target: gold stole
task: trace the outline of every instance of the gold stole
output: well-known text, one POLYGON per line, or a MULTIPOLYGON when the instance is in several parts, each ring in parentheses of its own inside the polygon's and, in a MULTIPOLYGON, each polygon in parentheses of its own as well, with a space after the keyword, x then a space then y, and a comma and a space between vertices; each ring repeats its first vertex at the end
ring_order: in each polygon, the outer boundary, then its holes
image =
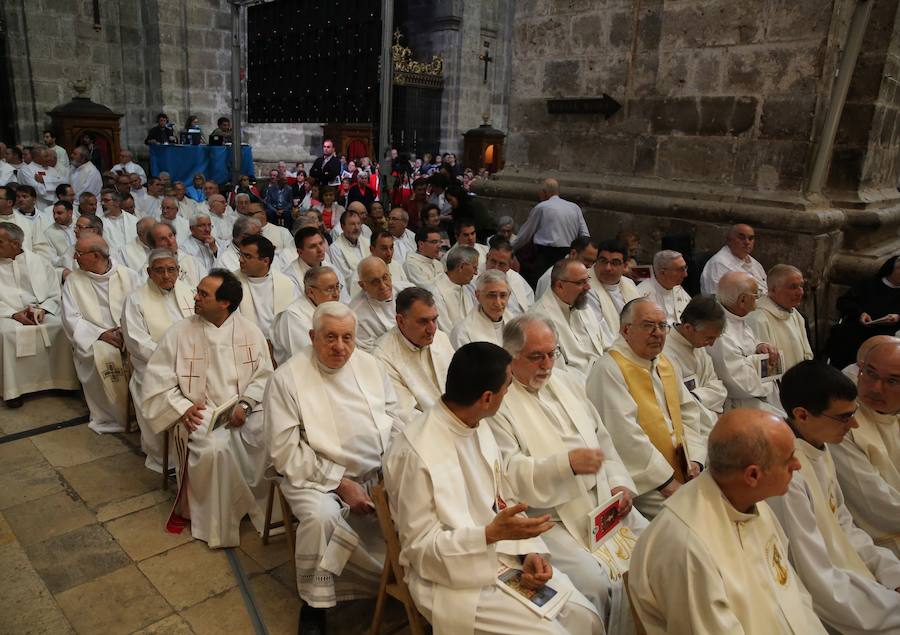
MULTIPOLYGON (((163 294, 151 280, 139 290, 143 312, 150 336, 154 342, 158 342, 170 326, 174 323, 165 305, 168 300, 168 294, 163 294)), ((194 313, 193 295, 185 283, 177 281, 170 293, 174 295, 174 299, 182 317, 188 317, 194 313)))
POLYGON ((616 363, 625 380, 629 392, 637 405, 637 422, 647 435, 654 446, 664 457, 675 472, 675 479, 680 483, 686 483, 685 464, 679 457, 684 447, 683 427, 680 411, 679 389, 675 372, 669 361, 662 355, 658 356, 657 370, 663 386, 668 411, 675 433, 675 444, 673 445, 668 427, 656 397, 649 371, 629 360, 619 351, 612 349, 608 352, 616 363))

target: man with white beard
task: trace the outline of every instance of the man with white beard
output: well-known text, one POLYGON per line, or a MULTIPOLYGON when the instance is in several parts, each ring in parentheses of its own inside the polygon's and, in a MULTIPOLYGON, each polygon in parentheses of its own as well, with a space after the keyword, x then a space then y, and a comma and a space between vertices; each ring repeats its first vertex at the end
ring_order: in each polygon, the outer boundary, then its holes
POLYGON ((626 303, 640 296, 634 282, 624 274, 628 265, 628 247, 615 240, 608 240, 597 244, 597 257, 594 264, 589 270, 589 275, 591 290, 588 297, 588 301, 603 329, 607 329, 614 339, 619 330, 619 314, 626 303))
POLYGON ((288 277, 271 267, 271 263, 275 256, 275 247, 263 235, 245 237, 241 242, 240 270, 234 274, 241 284, 243 292, 243 299, 240 306, 241 314, 260 328, 267 340, 271 339, 271 330, 274 319, 298 297, 295 287, 288 277))
POLYGON ((283 273, 291 279, 297 289, 299 294, 303 295, 305 275, 312 267, 329 266, 338 277, 340 285, 340 301, 349 304, 350 298, 350 290, 337 268, 332 265, 328 251, 328 244, 321 232, 316 227, 307 226, 299 228, 294 236, 297 256, 292 262, 283 269, 283 273))
POLYGON ((747 316, 747 321, 759 341, 769 343, 778 350, 782 362, 782 368, 785 372, 801 361, 813 359, 804 319, 797 309, 804 296, 804 279, 800 270, 790 265, 778 264, 771 268, 767 274, 768 294, 759 299, 756 309, 747 316))
POLYGON ((128 389, 123 361, 124 343, 121 330, 122 309, 127 296, 142 284, 137 273, 112 261, 106 241, 101 236, 87 235, 79 238, 75 245, 74 257, 80 267, 66 277, 62 298, 62 322, 67 335, 73 346, 75 367, 90 411, 89 427, 99 434, 124 431, 127 422, 128 400, 128 389))
POLYGON ((641 296, 650 298, 666 312, 667 321, 671 324, 679 324, 681 313, 692 297, 680 286, 688 274, 688 268, 685 260, 681 253, 671 250, 663 250, 655 254, 653 260, 653 276, 637 285, 637 291, 641 296))
POLYGON ((514 255, 511 245, 507 240, 499 236, 495 236, 490 241, 490 247, 485 258, 485 270, 499 270, 505 274, 509 291, 507 310, 511 316, 517 316, 527 311, 533 304, 535 300, 534 293, 527 281, 515 270, 511 266, 514 255))
POLYGON ((409 421, 435 404, 444 390, 447 369, 453 354, 453 349, 446 334, 437 330, 438 308, 430 291, 417 287, 408 287, 396 295, 396 326, 379 339, 373 354, 385 367, 394 387, 398 401, 398 409, 404 421, 409 421))
POLYGON ((136 227, 138 219, 130 214, 124 213, 121 208, 121 195, 112 190, 104 190, 101 196, 101 203, 104 210, 99 216, 104 223, 104 237, 110 246, 111 250, 115 253, 122 249, 137 237, 136 227))
POLYGON ((304 347, 311 344, 309 333, 312 327, 312 317, 317 306, 325 302, 339 301, 342 286, 339 281, 335 270, 329 266, 315 266, 307 270, 304 276, 304 293, 276 316, 272 326, 272 335, 273 355, 276 363, 279 367, 304 347))
POLYGON ((557 341, 553 324, 544 318, 525 314, 510 321, 504 329, 504 348, 512 355, 511 369, 513 381, 499 411, 488 420, 503 458, 504 472, 511 485, 516 500, 529 505, 528 516, 539 516, 550 513, 554 527, 542 535, 555 564, 593 604, 604 621, 608 632, 624 632, 633 628, 623 579, 637 537, 648 521, 631 506, 636 487, 620 457, 599 414, 587 398, 580 377, 563 369, 554 369, 557 341), (596 551, 588 541, 592 531, 589 518, 592 511, 620 492, 619 513, 625 517, 609 541, 596 551))
POLYGON ((248 216, 242 216, 236 219, 232 229, 232 240, 226 245, 220 248, 215 265, 216 268, 221 268, 231 271, 236 271, 240 269, 240 261, 241 241, 248 236, 259 235, 261 230, 261 224, 255 218, 248 216))
MULTIPOLYGON (((194 314, 193 292, 186 284, 178 279, 179 268, 176 254, 166 249, 151 250, 146 260, 147 282, 129 295, 125 302, 122 317, 122 335, 126 349, 129 353, 133 371, 129 386, 134 403, 140 404, 143 376, 148 362, 159 341, 172 324, 194 314)), ((143 408, 137 407, 135 412, 141 435, 141 448, 146 455, 145 466, 153 471, 162 473, 164 433, 154 432, 145 418, 143 408)))
POLYGON ((479 253, 472 247, 456 245, 447 254, 445 260, 446 271, 439 276, 427 287, 434 295, 439 314, 438 321, 439 328, 448 334, 477 306, 471 283, 478 269, 479 253))
POLYGON ((310 334, 312 345, 289 359, 273 376, 264 399, 265 426, 270 463, 281 477, 280 489, 299 521, 296 536, 295 563, 298 591, 303 603, 300 617, 301 633, 325 633, 325 609, 343 601, 375 595, 384 557, 384 543, 369 495, 370 488, 381 479, 382 455, 392 435, 402 424, 396 413, 396 400, 391 382, 377 360, 355 347, 356 321, 348 306, 335 302, 323 302, 316 309, 310 334))
POLYGON ((511 296, 507 276, 501 269, 489 269, 479 275, 475 282, 475 293, 476 305, 463 320, 459 321, 449 336, 455 350, 470 342, 475 341, 487 341, 501 346, 503 339, 502 332, 505 325, 513 317, 507 310, 507 304, 511 296))
POLYGON ((155 434, 173 430, 178 458, 178 493, 166 527, 170 533, 180 533, 189 523, 192 536, 213 548, 238 546, 240 541, 240 521, 247 512, 255 522, 261 521, 268 485, 263 478, 265 467, 265 441, 260 403, 272 372, 272 365, 265 339, 257 326, 240 315, 237 310, 242 298, 241 286, 231 272, 214 269, 199 284, 194 298, 196 314, 176 323, 166 331, 150 358, 143 376, 142 395, 143 414, 155 434), (211 417, 218 408, 223 410, 215 423, 211 417))
POLYGON ((361 260, 357 268, 357 281, 362 291, 355 296, 349 305, 357 317, 357 346, 365 351, 370 352, 375 348, 377 340, 394 326, 396 317, 395 302, 396 294, 411 285, 407 283, 394 281, 386 264, 380 258, 370 256, 361 260))
POLYGON ((0 364, 0 387, 5 405, 9 408, 16 408, 22 405, 22 394, 52 389, 77 390, 79 385, 73 366, 71 349, 60 321, 60 279, 51 266, 41 257, 22 249, 23 231, 15 224, 0 222, 0 364))
POLYGON ((340 224, 343 231, 340 236, 335 239, 329 249, 329 253, 332 263, 345 280, 349 280, 355 273, 357 268, 361 261, 370 255, 369 240, 361 236, 361 220, 358 212, 347 210, 341 215, 340 224))

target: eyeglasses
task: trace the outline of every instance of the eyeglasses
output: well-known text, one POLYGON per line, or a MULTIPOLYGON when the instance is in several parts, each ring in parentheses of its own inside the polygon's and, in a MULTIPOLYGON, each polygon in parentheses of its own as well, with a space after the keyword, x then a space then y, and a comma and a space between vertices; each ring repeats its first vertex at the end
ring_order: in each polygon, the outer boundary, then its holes
POLYGON ((181 269, 177 266, 171 267, 152 267, 150 271, 157 275, 168 274, 173 275, 177 274, 181 269))
POLYGON ((618 267, 624 265, 624 261, 620 259, 615 259, 609 260, 605 258, 601 257, 594 262, 599 265, 604 265, 608 264, 614 267, 618 267))
POLYGON ((261 259, 260 256, 248 253, 249 252, 240 251, 242 252, 239 252, 240 257, 246 259, 244 260, 257 259, 261 259))
POLYGON ((539 352, 535 352, 524 356, 527 361, 531 363, 539 363, 545 359, 552 361, 556 360, 562 355, 560 347, 558 347, 547 353, 539 352))
POLYGON ((660 268, 663 270, 674 271, 678 272, 685 273, 689 270, 687 265, 684 266, 680 267, 666 267, 660 268))
POLYGON ((433 240, 428 240, 422 241, 420 242, 424 242, 428 244, 436 245, 441 243, 441 241, 440 239, 437 239, 433 240))
POLYGON ((896 377, 886 377, 879 375, 870 365, 865 365, 861 370, 860 375, 871 381, 879 381, 885 385, 888 389, 895 389, 900 387, 900 378, 896 377))
POLYGON ((73 254, 76 258, 96 253, 99 253, 95 251, 82 252, 75 250, 73 254))
POLYGON ((656 322, 641 322, 641 323, 631 325, 646 333, 652 333, 658 330, 666 334, 672 327, 672 325, 666 322, 654 323, 656 322))
POLYGON ((343 285, 341 283, 337 283, 337 284, 324 288, 313 286, 311 287, 328 294, 332 294, 339 293, 343 289, 343 285))
POLYGON ((372 278, 364 282, 369 285, 390 285, 392 281, 391 273, 387 273, 379 278, 372 278))
POLYGON ((571 280, 561 279, 558 281, 573 284, 580 286, 584 286, 589 284, 589 278, 585 278, 580 280, 571 280))
POLYGON ((487 292, 484 296, 491 300, 508 300, 510 293, 508 292, 487 292))
POLYGON ((851 412, 838 415, 831 415, 824 413, 820 413, 820 415, 843 424, 848 424, 852 419, 855 415, 859 408, 856 408, 851 412))

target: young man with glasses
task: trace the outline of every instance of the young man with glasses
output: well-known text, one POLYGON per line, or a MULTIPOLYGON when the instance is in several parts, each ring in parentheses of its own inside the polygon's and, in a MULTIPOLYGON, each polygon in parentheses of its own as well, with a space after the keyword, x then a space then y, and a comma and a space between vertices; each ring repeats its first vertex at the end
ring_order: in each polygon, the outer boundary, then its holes
POLYGON ((243 297, 239 309, 243 316, 258 326, 268 341, 271 339, 271 330, 275 317, 289 306, 297 297, 296 288, 289 278, 271 267, 275 254, 275 247, 268 239, 261 235, 245 237, 240 244, 240 271, 234 273, 242 287, 243 297))
POLYGON ((629 251, 627 245, 616 240, 606 240, 597 245, 597 256, 594 264, 589 271, 591 291, 588 297, 589 303, 600 321, 605 321, 613 333, 618 333, 620 312, 626 303, 640 296, 633 281, 625 275, 628 265, 629 251))
POLYGON ((418 230, 416 234, 417 252, 408 254, 404 266, 409 281, 417 286, 424 287, 430 284, 439 276, 444 273, 444 267, 441 261, 441 235, 437 230, 423 227, 418 230))

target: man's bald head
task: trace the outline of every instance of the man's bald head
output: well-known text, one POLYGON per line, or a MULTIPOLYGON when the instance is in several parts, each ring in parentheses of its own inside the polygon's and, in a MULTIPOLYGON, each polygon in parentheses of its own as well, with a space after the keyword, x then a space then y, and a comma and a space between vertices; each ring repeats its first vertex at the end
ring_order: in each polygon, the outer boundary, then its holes
POLYGON ((381 301, 389 301, 393 295, 392 278, 387 264, 380 258, 376 256, 369 256, 361 260, 357 268, 358 283, 369 298, 381 301))
POLYGON ((870 347, 861 364, 858 380, 859 400, 868 407, 882 414, 895 414, 900 412, 900 340, 891 337, 889 341, 878 343, 870 347))
POLYGON ((156 224, 156 220, 152 217, 145 217, 140 219, 136 225, 136 232, 139 238, 143 242, 147 243, 146 237, 151 228, 156 224))
POLYGON ((347 206, 346 210, 349 212, 355 212, 358 214, 363 215, 367 214, 367 210, 365 206, 362 202, 358 201, 353 201, 347 206))
POLYGON ((864 341, 860 346, 857 353, 856 360, 857 364, 861 366, 865 360, 870 351, 882 344, 896 343, 900 343, 900 338, 889 335, 875 335, 864 341))
POLYGON ((737 272, 733 271, 727 273, 719 280, 716 291, 716 298, 724 307, 734 314, 742 317, 755 309, 758 287, 758 282, 750 275, 744 272, 737 272))

